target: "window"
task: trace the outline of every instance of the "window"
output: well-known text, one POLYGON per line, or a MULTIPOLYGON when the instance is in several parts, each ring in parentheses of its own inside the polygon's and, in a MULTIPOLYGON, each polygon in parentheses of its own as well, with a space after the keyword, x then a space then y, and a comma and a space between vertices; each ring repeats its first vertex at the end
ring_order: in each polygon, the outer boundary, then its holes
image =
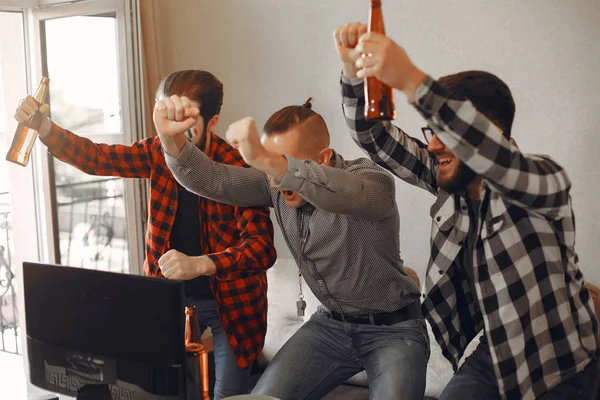
MULTIPOLYGON (((115 12, 101 15, 76 16, 52 19, 44 22, 45 63, 50 81, 50 102, 52 120, 60 126, 95 142, 114 144, 125 142, 122 119, 122 105, 120 99, 117 24, 115 12)), ((54 171, 52 184, 56 203, 53 212, 57 219, 59 249, 58 262, 62 264, 125 273, 129 272, 129 251, 123 178, 108 178, 85 174, 74 167, 53 158, 50 161, 54 171)))
POLYGON ((0 12, 0 155, 3 159, 0 163, 0 351, 20 353, 21 349, 18 330, 19 322, 16 295, 17 291, 14 277, 16 272, 15 260, 13 256, 15 252, 15 242, 12 228, 13 222, 12 208, 13 198, 12 187, 17 184, 11 177, 9 173, 10 166, 4 160, 11 143, 17 124, 13 117, 16 104, 26 90, 27 86, 26 82, 25 49, 23 25, 23 14, 19 12, 0 12))

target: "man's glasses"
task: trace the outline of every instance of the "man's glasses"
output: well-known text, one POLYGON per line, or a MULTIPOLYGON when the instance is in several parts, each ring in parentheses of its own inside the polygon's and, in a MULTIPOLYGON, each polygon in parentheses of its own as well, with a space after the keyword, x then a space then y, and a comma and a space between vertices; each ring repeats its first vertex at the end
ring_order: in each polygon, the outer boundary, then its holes
POLYGON ((428 127, 422 127, 421 130, 422 132, 426 143, 429 144, 431 141, 433 137, 434 133, 432 129, 428 127))

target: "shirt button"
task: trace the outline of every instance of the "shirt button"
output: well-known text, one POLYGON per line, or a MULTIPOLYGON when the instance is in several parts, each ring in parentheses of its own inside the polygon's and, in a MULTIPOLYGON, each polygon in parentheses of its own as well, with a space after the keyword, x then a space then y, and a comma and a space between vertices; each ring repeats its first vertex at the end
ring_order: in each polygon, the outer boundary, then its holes
POLYGON ((301 175, 300 171, 296 170, 298 171, 295 171, 294 176, 296 177, 300 177, 301 175))
POLYGON ((422 296, 425 300, 426 297, 426 294, 424 293, 423 292, 422 296))
POLYGON ((463 211, 466 211, 467 210, 467 206, 466 205, 462 205, 462 207, 461 207, 463 211))
POLYGON ((171 211, 174 210, 174 206, 170 205, 172 206, 169 206, 169 208, 171 211))
POLYGON ((436 219, 438 222, 441 221, 441 216, 437 216, 436 219))
POLYGON ((440 270, 437 272, 441 275, 445 274, 444 273, 444 271, 440 270))
POLYGON ((166 237, 166 233, 162 233, 161 235, 163 238, 166 237))

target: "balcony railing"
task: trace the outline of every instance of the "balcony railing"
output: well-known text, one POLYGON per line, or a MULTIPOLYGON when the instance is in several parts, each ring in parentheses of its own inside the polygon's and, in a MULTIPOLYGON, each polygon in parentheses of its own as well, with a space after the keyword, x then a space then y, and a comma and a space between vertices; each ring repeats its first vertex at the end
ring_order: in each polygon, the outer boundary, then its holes
POLYGON ((15 274, 11 256, 14 251, 11 224, 10 195, 7 191, 0 193, 0 351, 21 354, 18 324, 18 316, 16 296, 16 286, 14 280, 15 274))
MULTIPOLYGON (((122 187, 119 178, 110 178, 81 182, 56 185, 57 197, 57 212, 61 261, 62 265, 126 273, 129 272, 129 257, 122 187)), ((21 354, 21 345, 17 304, 16 299, 17 295, 15 281, 15 267, 12 262, 11 256, 14 252, 10 206, 10 193, 2 192, 0 198, 0 351, 21 354)))
POLYGON ((107 178, 75 183, 56 184, 57 200, 57 212, 60 242, 61 264, 86 268, 125 273, 129 272, 129 264, 122 182, 121 178, 107 178))

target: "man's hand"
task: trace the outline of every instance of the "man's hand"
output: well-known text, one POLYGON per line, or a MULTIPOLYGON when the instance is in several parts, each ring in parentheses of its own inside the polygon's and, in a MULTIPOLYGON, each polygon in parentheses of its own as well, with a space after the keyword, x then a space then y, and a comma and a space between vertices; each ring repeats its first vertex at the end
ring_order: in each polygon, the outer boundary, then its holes
POLYGON ((170 97, 157 101, 154 108, 153 118, 158 134, 162 136, 172 136, 184 133, 193 126, 195 125, 200 114, 199 108, 192 106, 188 97, 173 95, 170 97))
POLYGON ((184 96, 171 95, 173 96, 157 101, 154 108, 153 119, 155 126, 165 150, 167 154, 173 157, 177 157, 183 148, 187 140, 184 135, 186 131, 195 125, 200 115, 199 109, 192 106, 190 100, 184 96))
POLYGON ((343 74, 349 78, 357 78, 357 69, 354 62, 355 60, 351 57, 351 53, 357 45, 360 36, 367 32, 368 26, 359 22, 349 23, 338 28, 333 34, 334 40, 339 57, 343 65, 343 74))
POLYGON ((14 117, 19 123, 33 129, 37 130, 41 138, 47 136, 50 131, 51 126, 51 122, 48 116, 50 109, 48 104, 44 104, 39 106, 32 96, 27 96, 26 98, 21 100, 15 112, 14 117))
POLYGON ((349 53, 350 58, 354 60, 356 68, 358 68, 357 77, 374 77, 391 87, 403 91, 410 101, 414 101, 416 90, 423 81, 426 75, 414 65, 403 48, 384 35, 373 32, 368 32, 360 37, 358 43, 353 52, 349 53))
POLYGON ((267 150, 261 142, 254 119, 250 118, 245 118, 230 125, 226 133, 226 138, 231 145, 238 150, 246 163, 251 166, 277 179, 282 179, 287 171, 287 159, 282 155, 267 150))
POLYGON ((158 260, 158 263, 162 273, 166 278, 174 280, 190 280, 202 275, 213 275, 216 271, 216 267, 214 263, 210 258, 205 256, 193 257, 188 256, 176 250, 170 250, 158 260))
POLYGON ((256 166, 266 159, 268 153, 262 144, 256 126, 254 119, 250 118, 245 118, 231 124, 226 133, 226 138, 230 144, 240 152, 245 162, 251 166, 256 166))

